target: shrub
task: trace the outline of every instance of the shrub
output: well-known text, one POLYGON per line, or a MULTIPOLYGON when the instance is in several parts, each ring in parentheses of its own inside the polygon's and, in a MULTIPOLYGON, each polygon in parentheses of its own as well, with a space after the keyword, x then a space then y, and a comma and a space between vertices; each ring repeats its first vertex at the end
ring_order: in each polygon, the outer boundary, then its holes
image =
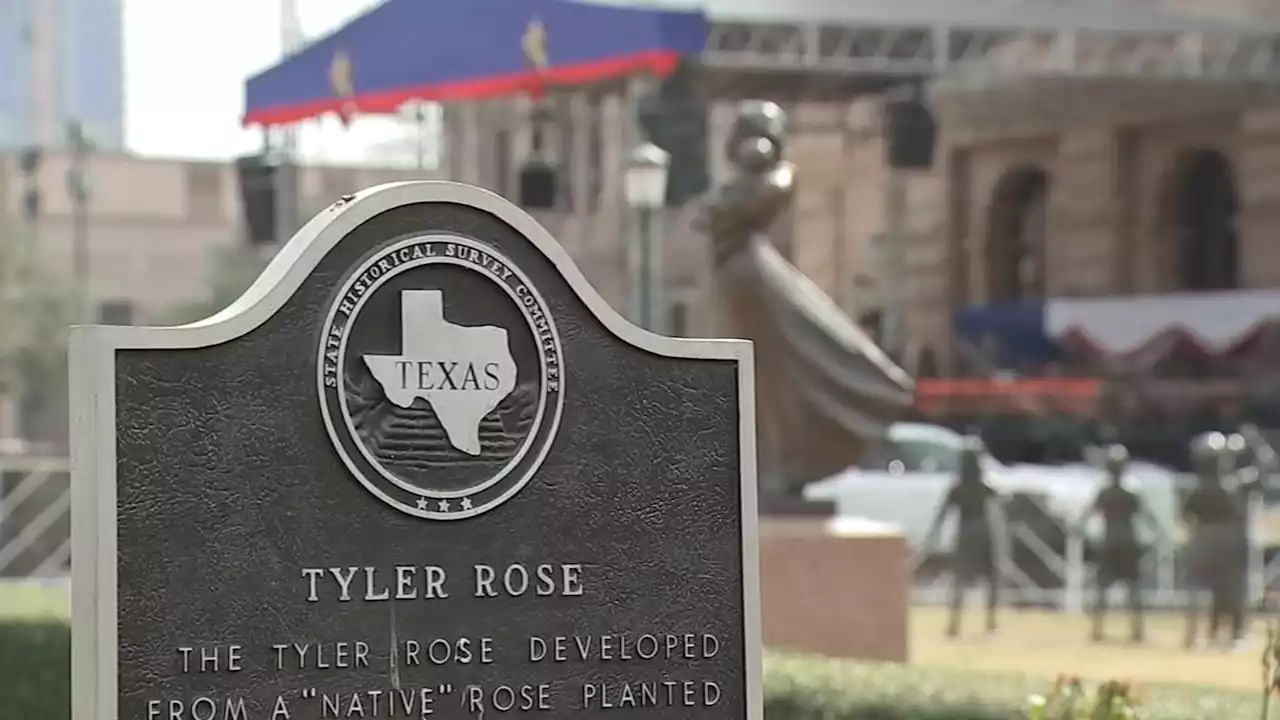
MULTIPOLYGON (((1049 690, 1049 682, 1042 678, 996 675, 899 665, 858 663, 789 656, 772 656, 766 660, 765 683, 765 714, 768 720, 1015 720, 1027 717, 1030 698, 1049 690)), ((1139 720, 1252 720, 1260 717, 1261 699, 1256 695, 1210 688, 1179 685, 1155 685, 1140 691, 1139 720)))
POLYGON ((1137 720, 1137 711, 1140 701, 1131 685, 1122 681, 1109 681, 1091 686, 1077 677, 1061 676, 1046 694, 1033 696, 1030 701, 1026 720, 1137 720))
POLYGON ((0 718, 18 720, 70 720, 70 633, 67 624, 56 619, 42 620, 7 621, 0 619, 0 718))
MULTIPOLYGON (((814 658, 773 655, 766 660, 764 701, 767 720, 1019 720, 1026 717, 1030 697, 1049 689, 1044 679, 992 675, 897 665, 861 663, 814 658)), ((0 718, 19 720, 70 720, 70 633, 65 622, 55 619, 0 620, 0 718)), ((1207 688, 1180 686, 1153 686, 1145 691, 1137 718, 1141 720, 1251 720, 1260 716, 1260 701, 1258 696, 1207 688)))

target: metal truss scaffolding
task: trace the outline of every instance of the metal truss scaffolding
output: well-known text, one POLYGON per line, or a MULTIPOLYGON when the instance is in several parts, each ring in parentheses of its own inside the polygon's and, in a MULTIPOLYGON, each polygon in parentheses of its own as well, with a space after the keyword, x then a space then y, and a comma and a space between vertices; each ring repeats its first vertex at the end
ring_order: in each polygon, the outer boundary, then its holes
MULTIPOLYGON (((815 75, 875 75, 903 82, 936 78, 988 82, 998 77, 1054 76, 1199 78, 1217 80, 1270 81, 1280 77, 1279 34, 1250 27, 1174 15, 1136 0, 1108 0, 1106 9, 1087 2, 1002 3, 1006 20, 975 15, 969 2, 945 3, 946 11, 928 21, 911 17, 896 22, 886 17, 884 7, 872 20, 855 17, 859 0, 848 0, 842 19, 780 20, 720 18, 715 11, 702 63, 712 71, 808 73, 815 75), (1128 6, 1128 13, 1115 12, 1120 6, 1128 6)), ((920 8, 911 6, 901 12, 917 15, 920 8)))

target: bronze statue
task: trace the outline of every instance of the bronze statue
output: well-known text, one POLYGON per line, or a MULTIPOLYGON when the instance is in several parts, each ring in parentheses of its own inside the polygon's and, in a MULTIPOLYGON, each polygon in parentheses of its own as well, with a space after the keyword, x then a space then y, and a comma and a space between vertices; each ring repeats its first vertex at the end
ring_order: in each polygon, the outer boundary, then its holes
POLYGON ((803 485, 846 469, 913 403, 913 381, 832 300, 782 256, 766 237, 766 232, 789 207, 795 192, 796 166, 785 160, 786 116, 776 103, 755 101, 742 104, 726 149, 736 176, 710 194, 699 218, 700 229, 710 237, 714 259, 714 280, 729 334, 754 340, 756 357, 757 413, 762 510, 770 512, 797 495, 803 485))
POLYGON ((1241 538, 1240 524, 1244 522, 1237 498, 1224 483, 1224 476, 1236 463, 1223 433, 1211 432, 1193 439, 1192 454, 1197 485, 1184 501, 1183 516, 1191 531, 1188 547, 1188 576, 1191 599, 1188 603, 1185 642, 1187 648, 1197 645, 1198 615, 1205 610, 1205 594, 1209 596, 1207 605, 1209 618, 1207 638, 1209 644, 1232 641, 1242 633, 1244 620, 1240 595, 1243 590, 1245 573, 1244 558, 1238 550, 1241 538), (1224 620, 1229 618, 1232 636, 1223 640, 1218 636, 1224 620))
POLYGON ((1251 604, 1257 600, 1258 587, 1251 587, 1250 574, 1257 575, 1266 562, 1252 535, 1255 510, 1263 501, 1263 495, 1269 488, 1280 467, 1276 453, 1257 426, 1245 423, 1239 427, 1237 432, 1227 437, 1226 446, 1234 465, 1230 488, 1236 500, 1238 518, 1233 555, 1236 569, 1241 573, 1238 581, 1239 591, 1235 597, 1236 603, 1231 609, 1234 640, 1238 643, 1246 639, 1251 604))
POLYGON ((983 581, 987 591, 986 632, 993 635, 997 629, 1001 569, 1008 552, 1007 524, 1003 497, 987 481, 983 461, 987 449, 979 436, 968 435, 962 448, 957 476, 936 513, 923 544, 927 552, 936 544, 938 534, 948 514, 953 511, 958 513, 956 543, 951 556, 948 637, 959 637, 964 592, 976 581, 983 581))
POLYGON ((1096 600, 1093 613, 1092 640, 1103 641, 1108 590, 1117 583, 1125 583, 1131 618, 1131 642, 1142 642, 1144 635, 1143 616, 1144 612, 1141 582, 1141 562, 1144 551, 1137 532, 1137 522, 1140 518, 1154 525, 1155 521, 1143 503, 1140 494, 1124 486, 1130 458, 1127 448, 1119 444, 1112 444, 1106 449, 1103 464, 1106 482, 1078 522, 1078 532, 1083 530, 1083 524, 1095 513, 1101 515, 1104 523, 1104 534, 1097 561, 1096 572, 1096 600))

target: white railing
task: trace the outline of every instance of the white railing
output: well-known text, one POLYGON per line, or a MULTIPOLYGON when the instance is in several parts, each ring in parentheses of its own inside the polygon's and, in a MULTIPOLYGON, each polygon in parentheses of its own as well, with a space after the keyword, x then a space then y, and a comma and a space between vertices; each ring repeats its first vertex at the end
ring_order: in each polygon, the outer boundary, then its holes
MULTIPOLYGON (((70 501, 69 462, 64 456, 0 456, 0 581, 61 579, 66 576, 70 563, 70 501)), ((1009 524, 1010 541, 1001 560, 1003 578, 1001 593, 1004 602, 1052 607, 1068 613, 1084 613, 1093 605, 1096 588, 1093 565, 1086 561, 1086 537, 1059 524, 1056 529, 1066 535, 1065 547, 1060 551, 1027 524, 1015 521, 1009 524), (1011 550, 1014 545, 1044 566, 1054 582, 1038 582, 1016 564, 1011 550)), ((1143 560, 1144 598, 1148 607, 1181 607, 1190 597, 1180 571, 1182 549, 1172 533, 1161 528, 1143 560)), ((1249 550, 1248 595, 1255 604, 1263 599, 1268 589, 1280 585, 1280 553, 1267 562, 1263 552, 1268 541, 1261 534, 1262 503, 1257 499, 1250 508, 1251 537, 1256 539, 1249 550)), ((949 579, 945 571, 935 577, 918 581, 913 591, 913 600, 924 603, 946 603, 949 579)), ((967 592, 981 592, 976 586, 967 592)))
MULTIPOLYGON (((1009 526, 1010 546, 1017 546, 1044 565, 1055 582, 1037 583, 1018 567, 1008 547, 1001 561, 1001 602, 1013 604, 1030 604, 1055 608, 1063 612, 1081 614, 1094 605, 1097 588, 1094 565, 1086 561, 1087 539, 1080 533, 1058 525, 1066 538, 1064 549, 1060 552, 1025 523, 1011 522, 1009 526)), ((1173 534, 1161 528, 1142 561, 1142 583, 1145 606, 1171 608, 1185 606, 1190 596, 1181 571, 1183 549, 1173 534)), ((1248 590, 1251 604, 1256 605, 1263 601, 1268 588, 1280 584, 1280 554, 1264 563, 1265 540, 1259 540, 1260 503, 1256 503, 1250 518, 1253 541, 1249 550, 1248 590)), ((913 599, 920 603, 945 604, 949 591, 950 576, 943 572, 931 578, 919 580, 913 590, 913 599)), ((965 593, 982 592, 981 587, 968 588, 965 593)), ((1111 593, 1123 593, 1127 588, 1113 587, 1111 593)), ((1116 600, 1109 597, 1109 604, 1114 605, 1116 600)))
POLYGON ((53 579, 65 576, 69 568, 71 554, 70 531, 70 503, 69 463, 66 457, 23 456, 0 456, 0 581, 19 579, 53 579))

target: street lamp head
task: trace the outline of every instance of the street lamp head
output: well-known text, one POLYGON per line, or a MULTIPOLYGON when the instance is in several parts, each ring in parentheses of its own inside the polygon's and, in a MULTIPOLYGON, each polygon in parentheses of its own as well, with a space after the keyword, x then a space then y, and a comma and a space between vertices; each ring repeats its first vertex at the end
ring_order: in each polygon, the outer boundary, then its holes
POLYGON ((669 164, 670 158, 668 153, 652 143, 645 142, 632 151, 625 173, 625 190, 627 203, 634 208, 655 209, 665 206, 669 164))

